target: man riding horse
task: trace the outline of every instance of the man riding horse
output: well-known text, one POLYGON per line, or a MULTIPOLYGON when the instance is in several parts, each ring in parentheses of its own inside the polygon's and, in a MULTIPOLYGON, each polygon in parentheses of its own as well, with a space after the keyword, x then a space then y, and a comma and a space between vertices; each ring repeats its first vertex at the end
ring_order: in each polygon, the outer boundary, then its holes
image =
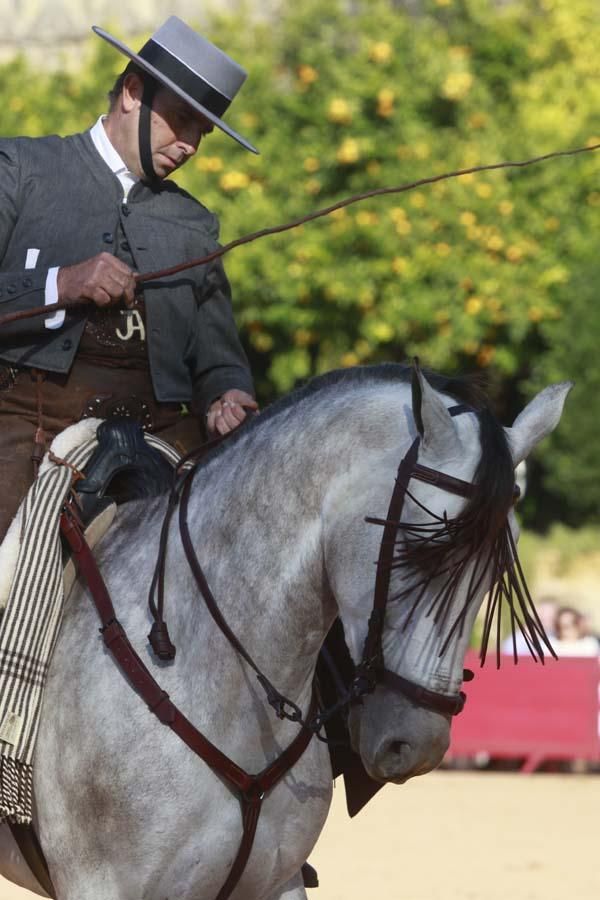
POLYGON ((135 272, 155 270, 217 247, 217 217, 167 178, 189 160, 215 125, 251 152, 256 149, 221 119, 247 76, 239 65, 176 17, 169 17, 137 54, 100 28, 93 30, 131 60, 110 91, 110 110, 88 131, 66 137, 0 139, 0 310, 4 313, 62 301, 70 307, 44 317, 5 325, 0 334, 0 540, 33 478, 32 460, 39 460, 49 439, 84 416, 105 417, 113 413, 140 418, 144 426, 185 451, 200 443, 204 432, 225 434, 245 419, 245 408, 256 408, 250 371, 233 319, 229 284, 219 260, 180 276, 147 283, 143 297, 136 293, 135 272))

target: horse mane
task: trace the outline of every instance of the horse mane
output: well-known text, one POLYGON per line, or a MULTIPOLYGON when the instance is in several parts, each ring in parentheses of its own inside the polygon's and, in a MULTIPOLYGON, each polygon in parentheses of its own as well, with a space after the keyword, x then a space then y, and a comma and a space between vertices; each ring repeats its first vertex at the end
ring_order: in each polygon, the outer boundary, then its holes
MULTIPOLYGON (((330 389, 369 385, 379 383, 410 383, 412 366, 396 363, 383 363, 373 365, 352 367, 335 370, 314 377, 285 395, 277 399, 258 414, 252 416, 249 420, 204 454, 198 466, 203 467, 215 458, 233 447, 245 436, 264 426, 267 422, 289 409, 330 389)), ((447 376, 423 369, 428 381, 436 391, 447 394, 459 402, 481 410, 486 404, 486 397, 476 376, 447 376)))
MULTIPOLYGON (((398 523, 399 535, 397 552, 392 563, 393 568, 408 566, 419 574, 421 580, 389 600, 398 600, 416 592, 406 625, 418 607, 432 581, 440 579, 441 585, 427 611, 440 626, 447 621, 466 566, 475 561, 465 600, 450 628, 442 649, 443 653, 456 629, 462 630, 468 609, 480 594, 484 583, 488 594, 481 648, 482 665, 495 621, 496 625, 496 657, 499 666, 501 634, 501 609, 507 603, 513 640, 517 630, 521 631, 533 658, 544 660, 543 644, 554 655, 527 588, 508 521, 508 515, 515 498, 514 464, 505 431, 491 411, 480 381, 474 376, 447 376, 423 369, 426 379, 435 390, 469 407, 477 415, 481 451, 473 480, 473 490, 463 510, 455 519, 441 518, 428 509, 432 521, 424 525, 405 522, 398 523)), ((269 421, 289 409, 333 389, 357 387, 385 383, 410 383, 412 366, 392 363, 335 370, 314 378, 273 403, 225 440, 206 453, 200 465, 204 466, 236 444, 246 435, 260 429, 269 421)), ((409 490, 407 495, 420 506, 409 490)))

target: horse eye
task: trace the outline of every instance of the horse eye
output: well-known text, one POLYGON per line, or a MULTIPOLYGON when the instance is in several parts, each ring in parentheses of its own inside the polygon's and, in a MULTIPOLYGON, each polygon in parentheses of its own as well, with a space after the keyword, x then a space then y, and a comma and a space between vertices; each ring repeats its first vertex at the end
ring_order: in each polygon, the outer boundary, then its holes
POLYGON ((512 497, 512 505, 515 506, 519 499, 521 495, 521 490, 520 486, 516 483, 514 485, 512 497))

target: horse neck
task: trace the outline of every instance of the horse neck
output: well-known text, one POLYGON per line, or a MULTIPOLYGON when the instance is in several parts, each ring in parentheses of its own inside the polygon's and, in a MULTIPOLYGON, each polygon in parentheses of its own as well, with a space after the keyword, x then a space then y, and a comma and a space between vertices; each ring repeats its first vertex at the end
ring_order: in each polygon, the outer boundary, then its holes
MULTIPOLYGON (((238 438, 234 445, 197 472, 189 506, 190 533, 213 593, 225 618, 263 671, 284 693, 311 681, 319 649, 337 612, 328 583, 323 561, 323 501, 333 480, 349 471, 379 439, 366 403, 357 408, 357 399, 341 395, 319 403, 313 397, 307 409, 290 408, 238 438)), ((197 590, 189 578, 188 634, 199 634, 216 628, 208 619, 203 603, 197 603, 197 590)))

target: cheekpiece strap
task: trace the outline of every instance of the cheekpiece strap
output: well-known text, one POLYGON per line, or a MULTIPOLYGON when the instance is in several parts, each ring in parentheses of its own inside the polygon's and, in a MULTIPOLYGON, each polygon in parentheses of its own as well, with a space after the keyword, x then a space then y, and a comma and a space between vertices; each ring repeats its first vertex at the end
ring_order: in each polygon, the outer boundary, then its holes
POLYGON ((157 181, 158 177, 154 169, 152 157, 151 134, 151 115, 153 103, 156 92, 158 86, 156 80, 150 76, 144 75, 144 85, 139 117, 139 149, 141 166, 144 173, 150 181, 157 181))

